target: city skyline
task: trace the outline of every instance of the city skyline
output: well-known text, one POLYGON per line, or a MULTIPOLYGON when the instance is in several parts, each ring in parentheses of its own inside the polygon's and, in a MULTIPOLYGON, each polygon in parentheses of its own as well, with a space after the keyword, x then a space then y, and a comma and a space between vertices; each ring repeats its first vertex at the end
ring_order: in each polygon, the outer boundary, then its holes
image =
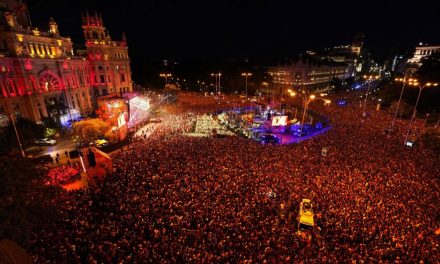
POLYGON ((102 13, 107 27, 112 28, 112 37, 117 37, 125 32, 129 41, 130 53, 133 57, 158 59, 167 58, 175 59, 192 58, 265 58, 288 57, 309 50, 316 50, 339 45, 350 44, 354 35, 361 31, 365 36, 365 48, 379 61, 390 59, 396 54, 406 52, 412 53, 412 49, 420 42, 437 45, 440 41, 440 37, 435 34, 435 20, 440 10, 440 4, 434 2, 418 3, 417 12, 413 12, 414 4, 400 1, 366 2, 353 4, 347 1, 340 1, 332 4, 316 2, 310 4, 281 1, 272 2, 266 1, 207 1, 201 4, 194 1, 147 1, 140 3, 129 1, 123 5, 110 1, 78 1, 73 5, 66 5, 58 1, 28 1, 33 26, 44 26, 48 17, 53 17, 58 21, 62 30, 61 34, 70 36, 77 42, 83 38, 80 28, 81 18, 81 10, 88 10, 92 13, 96 11, 102 13))

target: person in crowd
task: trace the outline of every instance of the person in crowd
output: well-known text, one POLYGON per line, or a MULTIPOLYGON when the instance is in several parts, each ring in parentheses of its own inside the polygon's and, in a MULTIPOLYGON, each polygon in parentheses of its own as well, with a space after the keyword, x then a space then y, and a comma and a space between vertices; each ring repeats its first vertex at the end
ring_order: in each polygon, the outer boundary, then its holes
POLYGON ((144 128, 148 137, 136 136, 130 147, 112 155, 115 171, 86 190, 61 193, 54 202, 58 213, 52 220, 31 224, 28 250, 37 263, 59 263, 69 261, 76 263, 295 263, 300 262, 341 263, 434 263, 440 260, 440 237, 434 233, 440 227, 439 156, 420 146, 409 149, 402 144, 406 121, 397 119, 396 126, 397 133, 386 137, 382 132, 391 122, 391 117, 382 112, 375 112, 371 105, 369 118, 361 123, 362 115, 353 97, 353 104, 345 107, 327 106, 312 102, 310 108, 330 118, 333 127, 326 133, 294 145, 264 146, 249 139, 239 137, 221 138, 185 136, 185 132, 192 130, 197 116, 227 107, 226 101, 218 105, 213 97, 181 95, 177 105, 167 107, 167 113, 152 130, 144 128), (296 235, 299 204, 304 197, 312 200, 315 216, 315 226, 311 240, 307 241, 296 235), (324 145, 328 151, 324 157, 321 152, 324 145))

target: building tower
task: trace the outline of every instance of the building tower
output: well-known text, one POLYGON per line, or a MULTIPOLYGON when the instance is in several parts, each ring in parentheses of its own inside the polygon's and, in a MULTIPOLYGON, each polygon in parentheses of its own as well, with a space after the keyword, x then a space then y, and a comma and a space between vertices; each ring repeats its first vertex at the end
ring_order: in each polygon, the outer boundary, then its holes
POLYGON ((27 5, 22 1, 24 0, 1 0, 0 3, 0 8, 5 9, 12 10, 14 14, 15 25, 19 25, 20 27, 27 28, 31 26, 27 5))
POLYGON ((362 33, 358 33, 354 38, 352 45, 352 53, 353 53, 357 56, 359 56, 361 52, 361 50, 363 46, 364 34, 362 33))
POLYGON ((50 17, 49 20, 48 24, 49 26, 49 33, 50 33, 57 36, 59 35, 58 24, 54 21, 53 17, 50 17))
POLYGON ((113 94, 120 94, 132 91, 132 86, 130 64, 128 53, 128 49, 124 34, 121 41, 113 41, 109 33, 104 26, 102 15, 95 12, 92 16, 86 11, 82 16, 82 26, 84 33, 85 41, 87 49, 87 57, 91 67, 90 75, 94 88, 94 94, 95 98, 101 96, 113 94))

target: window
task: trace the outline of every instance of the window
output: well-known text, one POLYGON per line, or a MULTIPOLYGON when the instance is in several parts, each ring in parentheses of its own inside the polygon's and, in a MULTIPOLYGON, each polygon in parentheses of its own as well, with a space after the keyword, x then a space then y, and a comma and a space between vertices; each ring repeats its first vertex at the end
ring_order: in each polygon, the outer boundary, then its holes
POLYGON ((125 82, 125 75, 123 74, 121 74, 121 82, 125 82))
POLYGON ((103 68, 104 67, 100 66, 99 65, 98 70, 103 70, 103 68))
POLYGON ((94 39, 98 39, 98 37, 97 32, 93 31, 95 32, 92 32, 93 36, 94 39))
POLYGON ((7 91, 9 94, 13 94, 15 93, 14 84, 12 80, 8 79, 7 81, 6 79, 6 85, 7 91))
POLYGON ((30 81, 32 92, 36 92, 37 91, 37 87, 35 78, 34 77, 30 77, 30 81))
POLYGON ((105 83, 104 75, 100 75, 100 81, 101 83, 105 83))

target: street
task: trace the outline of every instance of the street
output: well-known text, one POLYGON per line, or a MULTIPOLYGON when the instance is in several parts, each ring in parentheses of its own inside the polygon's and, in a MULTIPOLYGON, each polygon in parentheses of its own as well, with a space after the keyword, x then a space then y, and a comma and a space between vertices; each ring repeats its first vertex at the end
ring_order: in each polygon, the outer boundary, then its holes
POLYGON ((58 143, 53 146, 32 146, 28 148, 25 150, 26 154, 26 156, 31 157, 38 157, 44 155, 50 154, 53 158, 58 152, 62 156, 66 150, 69 151, 76 149, 76 145, 70 137, 62 137, 64 138, 60 138, 56 139, 58 143))

